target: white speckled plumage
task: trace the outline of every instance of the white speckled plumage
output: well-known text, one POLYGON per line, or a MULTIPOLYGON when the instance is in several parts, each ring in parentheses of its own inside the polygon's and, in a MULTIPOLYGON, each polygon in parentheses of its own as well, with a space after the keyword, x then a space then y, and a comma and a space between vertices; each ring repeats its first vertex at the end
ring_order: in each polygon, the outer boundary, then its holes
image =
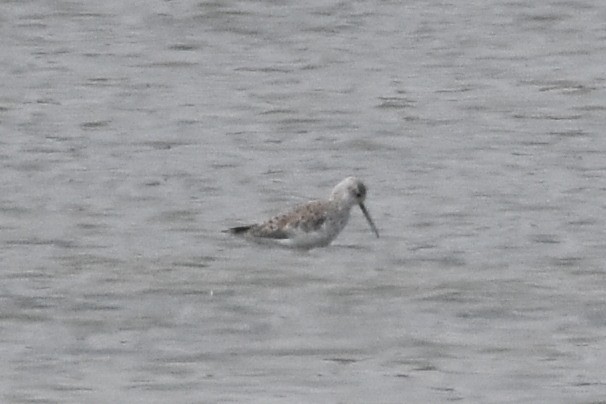
POLYGON ((364 205, 366 194, 366 187, 360 180, 354 177, 348 177, 335 186, 327 200, 311 201, 295 208, 288 212, 274 217, 263 223, 231 228, 228 232, 239 235, 257 242, 272 244, 288 247, 307 249, 329 245, 341 232, 349 220, 351 208, 355 205, 359 205, 371 228, 378 238, 379 234, 377 229, 364 205))

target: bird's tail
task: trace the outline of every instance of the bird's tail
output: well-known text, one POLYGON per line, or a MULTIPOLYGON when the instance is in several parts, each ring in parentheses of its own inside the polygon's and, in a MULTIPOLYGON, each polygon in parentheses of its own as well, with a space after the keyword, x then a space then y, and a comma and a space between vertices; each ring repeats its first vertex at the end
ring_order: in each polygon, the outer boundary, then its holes
POLYGON ((230 228, 223 231, 233 234, 241 234, 246 232, 251 229, 252 225, 247 225, 249 226, 242 226, 230 228))

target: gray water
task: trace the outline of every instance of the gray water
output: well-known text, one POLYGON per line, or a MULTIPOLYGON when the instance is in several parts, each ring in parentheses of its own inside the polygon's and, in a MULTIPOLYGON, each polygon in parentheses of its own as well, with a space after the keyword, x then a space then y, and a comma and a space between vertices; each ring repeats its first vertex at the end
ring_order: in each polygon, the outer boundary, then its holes
POLYGON ((563 1, 243 1, 27 1, 0 2, 0 361, 0 402, 7 403, 381 402, 586 403, 606 400, 606 10, 601 0, 563 1), (383 236, 376 240, 358 209, 334 245, 307 253, 256 246, 220 232, 224 228, 260 220, 310 198, 326 197, 335 184, 348 175, 360 176, 369 188, 367 205, 383 236))

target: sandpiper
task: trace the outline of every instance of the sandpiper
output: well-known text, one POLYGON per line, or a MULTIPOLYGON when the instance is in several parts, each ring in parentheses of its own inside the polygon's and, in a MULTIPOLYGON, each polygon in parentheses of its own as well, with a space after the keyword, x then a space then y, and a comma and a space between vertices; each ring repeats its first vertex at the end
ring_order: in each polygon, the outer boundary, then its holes
POLYGON ((231 228, 225 231, 230 233, 243 236, 248 239, 258 242, 304 249, 327 246, 336 238, 346 225, 349 219, 351 208, 356 204, 360 207, 372 230, 378 238, 379 233, 364 204, 366 193, 366 187, 358 178, 348 177, 335 186, 327 200, 312 201, 299 206, 288 212, 274 217, 263 223, 231 228))

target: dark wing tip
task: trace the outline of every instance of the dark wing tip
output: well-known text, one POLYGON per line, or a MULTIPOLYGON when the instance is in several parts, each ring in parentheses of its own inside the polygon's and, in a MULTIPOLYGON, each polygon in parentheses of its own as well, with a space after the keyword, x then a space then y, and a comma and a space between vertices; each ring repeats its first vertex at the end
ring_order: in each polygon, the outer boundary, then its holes
POLYGON ((226 230, 222 231, 224 232, 227 232, 233 234, 241 234, 246 232, 250 230, 252 226, 253 225, 249 225, 247 226, 242 226, 230 228, 226 230))

